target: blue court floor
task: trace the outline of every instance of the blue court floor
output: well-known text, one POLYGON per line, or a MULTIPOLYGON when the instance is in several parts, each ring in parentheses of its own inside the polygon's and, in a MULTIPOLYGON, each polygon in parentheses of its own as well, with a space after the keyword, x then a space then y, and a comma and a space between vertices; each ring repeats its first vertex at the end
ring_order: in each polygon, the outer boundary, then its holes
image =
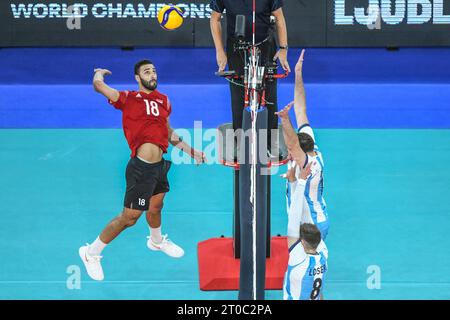
MULTIPOLYGON (((116 89, 136 89, 132 68, 139 59, 151 59, 157 66, 160 91, 169 95, 174 108, 170 121, 173 127, 189 129, 183 133, 193 133, 194 121, 201 120, 203 128, 214 128, 231 119, 229 87, 225 81, 214 76, 217 69, 214 48, 137 48, 129 52, 115 48, 2 48, 0 52, 0 145, 0 299, 237 299, 237 291, 206 292, 200 290, 197 260, 197 243, 211 238, 232 235, 232 170, 217 164, 198 166, 190 164, 173 165, 169 174, 171 192, 166 196, 163 214, 163 232, 185 249, 186 255, 178 261, 146 248, 148 228, 144 217, 110 244, 103 252, 104 282, 94 282, 88 277, 78 256, 78 247, 94 240, 106 224, 121 211, 125 189, 125 168, 130 155, 121 128, 121 114, 92 89, 93 68, 109 68, 113 73, 106 81, 116 89)), ((450 239, 450 104, 450 48, 402 48, 396 52, 378 48, 308 48, 305 56, 304 73, 309 118, 325 160, 325 193, 331 224, 327 243, 330 252, 328 277, 324 287, 324 299, 450 299, 450 239), (371 289, 374 270, 379 271, 380 289, 371 289)), ((285 235, 287 221, 284 182, 277 174, 272 178, 272 235, 285 235)), ((280 108, 293 99, 294 73, 279 82, 278 100, 280 108)), ((290 48, 288 57, 292 69, 302 48, 290 48)), ((282 299, 282 291, 266 291, 266 299, 282 299)), ((169 152, 168 157, 175 161, 177 153, 169 152)), ((213 141, 200 146, 207 150, 213 141)))
MULTIPOLYGON (((2 185, 0 195, 0 299, 237 299, 237 291, 206 292, 199 289, 196 245, 200 241, 223 235, 232 236, 232 170, 218 165, 173 165, 169 175, 172 190, 166 198, 163 216, 163 230, 187 252, 183 258, 175 260, 146 248, 147 225, 144 217, 132 228, 127 230, 105 249, 103 263, 106 281, 94 282, 89 279, 78 257, 78 248, 86 242, 92 242, 108 221, 121 211, 125 185, 124 172, 129 152, 121 129, 1 129, 0 134, 0 174, 2 185), (79 289, 68 286, 79 269, 82 284, 79 289)), ((450 130, 419 130, 317 129, 316 136, 325 158, 325 195, 329 209, 331 225, 327 242, 330 252, 328 278, 324 291, 325 299, 450 299, 449 240, 450 216, 450 130), (381 288, 369 290, 367 282, 374 267, 381 271, 381 288)), ((275 175, 272 182, 272 235, 285 234, 287 219, 285 211, 284 182, 275 175)), ((267 291, 266 299, 282 299, 282 291, 267 291)))

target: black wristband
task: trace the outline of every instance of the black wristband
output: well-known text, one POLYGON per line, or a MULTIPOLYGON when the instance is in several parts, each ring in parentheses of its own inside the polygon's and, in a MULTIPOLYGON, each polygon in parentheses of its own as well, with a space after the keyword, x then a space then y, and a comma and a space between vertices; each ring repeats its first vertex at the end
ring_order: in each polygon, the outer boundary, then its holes
POLYGON ((288 50, 288 46, 279 46, 279 50, 280 49, 288 50))

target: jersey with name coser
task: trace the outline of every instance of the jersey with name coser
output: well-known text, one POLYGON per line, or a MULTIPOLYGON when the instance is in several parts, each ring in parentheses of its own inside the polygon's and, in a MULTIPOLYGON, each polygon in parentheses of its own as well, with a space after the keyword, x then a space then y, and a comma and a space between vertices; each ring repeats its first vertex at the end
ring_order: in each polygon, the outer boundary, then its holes
POLYGON ((323 291, 325 277, 328 267, 327 261, 328 257, 328 250, 322 239, 316 250, 317 254, 314 255, 306 253, 302 244, 299 239, 289 250, 289 260, 287 270, 285 274, 283 286, 283 296, 284 300, 319 300, 323 291))

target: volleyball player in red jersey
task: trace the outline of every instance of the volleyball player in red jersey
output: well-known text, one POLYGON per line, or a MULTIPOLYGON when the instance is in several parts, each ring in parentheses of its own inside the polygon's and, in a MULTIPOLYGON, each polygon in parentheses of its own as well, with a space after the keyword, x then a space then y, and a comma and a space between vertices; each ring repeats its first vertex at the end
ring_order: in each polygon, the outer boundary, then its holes
POLYGON ((169 189, 167 174, 171 163, 163 158, 163 154, 167 152, 169 142, 193 157, 198 164, 206 161, 204 153, 191 148, 188 144, 182 141, 169 124, 169 116, 172 110, 168 97, 157 90, 157 75, 155 67, 150 60, 142 60, 135 65, 135 78, 139 86, 139 91, 118 91, 108 86, 104 81, 104 76, 112 74, 109 70, 101 69, 96 69, 93 81, 94 89, 106 97, 115 108, 121 110, 124 134, 131 150, 131 157, 126 169, 126 191, 123 211, 109 223, 92 244, 87 244, 79 249, 79 253, 90 277, 95 280, 104 280, 104 274, 100 263, 102 250, 125 229, 134 225, 145 210, 150 232, 147 243, 149 249, 163 252, 169 256, 178 258, 184 255, 183 249, 161 234, 161 211, 165 194, 169 189))

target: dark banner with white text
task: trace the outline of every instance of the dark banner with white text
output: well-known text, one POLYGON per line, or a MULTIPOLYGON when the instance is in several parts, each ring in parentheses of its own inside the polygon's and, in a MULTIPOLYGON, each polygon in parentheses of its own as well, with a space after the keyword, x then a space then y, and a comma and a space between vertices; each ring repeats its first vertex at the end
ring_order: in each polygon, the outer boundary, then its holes
MULTIPOLYGON (((0 46, 5 47, 30 46, 146 46, 207 47, 213 46, 209 23, 211 9, 208 0, 180 1, 149 1, 135 0, 123 1, 111 0, 107 1, 95 0, 18 0, 1 0, 0 5, 0 46), (184 22, 177 30, 167 31, 160 26, 157 17, 159 10, 169 3, 177 5, 183 13, 184 22)), ((450 46, 450 0, 285 0, 283 9, 287 24, 290 47, 353 47, 450 46)))

